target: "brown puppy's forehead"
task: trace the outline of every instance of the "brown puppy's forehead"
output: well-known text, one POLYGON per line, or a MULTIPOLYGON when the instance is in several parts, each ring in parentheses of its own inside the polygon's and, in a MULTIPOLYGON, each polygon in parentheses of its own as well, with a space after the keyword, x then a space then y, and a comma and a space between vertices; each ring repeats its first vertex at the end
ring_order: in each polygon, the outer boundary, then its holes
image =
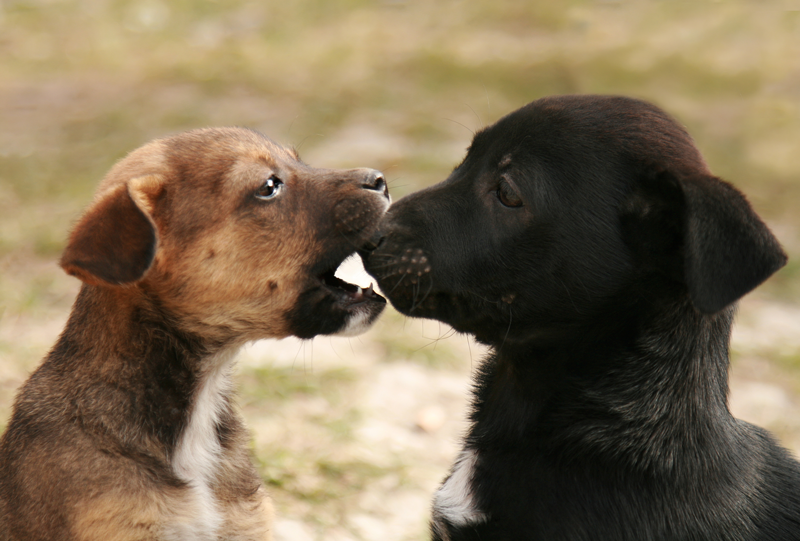
MULTIPOLYGON (((162 166, 163 191, 155 202, 157 209, 155 213, 157 225, 165 236, 184 245, 192 243, 199 234, 207 238, 218 228, 225 228, 227 223, 241 211, 246 199, 273 174, 285 180, 292 173, 297 172, 301 178, 297 184, 303 185, 313 181, 313 176, 306 173, 308 168, 298 161, 296 152, 274 142, 257 132, 240 128, 212 128, 189 132, 167 140, 156 142, 152 151, 162 154, 159 159, 148 155, 144 158, 162 166)), ((279 220, 285 212, 269 212, 271 220, 279 220)), ((271 206, 286 211, 285 200, 271 206)), ((269 224, 264 224, 264 230, 260 232, 266 235, 269 224)), ((295 190, 304 189, 298 185, 295 190)))
POLYGON ((233 169, 238 161, 260 162, 270 167, 278 162, 298 162, 299 158, 295 150, 278 144, 261 134, 245 128, 206 128, 183 133, 176 136, 155 140, 131 152, 111 169, 97 189, 97 196, 132 178, 150 175, 166 175, 173 183, 176 175, 194 183, 218 183, 225 172, 233 169))
POLYGON ((173 182, 192 184, 192 188, 202 190, 206 189, 214 193, 220 190, 241 188, 241 182, 254 181, 250 175, 266 174, 270 170, 299 164, 296 152, 280 145, 257 133, 249 130, 232 128, 215 128, 189 133, 171 140, 165 151, 165 164, 173 182))
POLYGON ((230 164, 232 160, 243 159, 260 160, 268 165, 281 161, 299 161, 295 151, 276 143, 260 133, 241 128, 209 128, 190 132, 169 140, 167 154, 169 161, 187 168, 192 173, 201 177, 217 168, 230 164))

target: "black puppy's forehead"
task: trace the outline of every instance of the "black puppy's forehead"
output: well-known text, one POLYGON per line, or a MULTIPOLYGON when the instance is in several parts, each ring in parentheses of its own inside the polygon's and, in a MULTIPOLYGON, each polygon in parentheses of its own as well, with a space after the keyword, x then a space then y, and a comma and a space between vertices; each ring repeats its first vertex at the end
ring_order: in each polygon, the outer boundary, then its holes
POLYGON ((524 135, 520 136, 520 130, 505 126, 500 126, 499 122, 480 131, 475 135, 469 148, 465 159, 469 159, 472 156, 479 156, 487 160, 493 166, 500 168, 508 167, 511 163, 524 135))
POLYGON ((708 172, 707 166, 687 131, 669 115, 654 105, 637 99, 618 96, 569 95, 542 98, 512 112, 475 135, 466 159, 478 155, 495 166, 506 165, 537 156, 554 164, 570 162, 575 158, 600 157, 605 160, 614 156, 634 159, 689 173, 708 172))

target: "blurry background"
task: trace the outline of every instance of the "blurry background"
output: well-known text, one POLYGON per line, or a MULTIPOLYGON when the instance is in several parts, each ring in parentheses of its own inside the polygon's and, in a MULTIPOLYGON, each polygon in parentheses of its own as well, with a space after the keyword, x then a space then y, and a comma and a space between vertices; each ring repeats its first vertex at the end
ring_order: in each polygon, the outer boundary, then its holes
MULTIPOLYGON (((535 98, 554 93, 621 93, 652 100, 684 122, 715 172, 743 189, 790 253, 790 264, 742 302, 735 336, 731 407, 738 415, 773 429, 790 449, 800 449, 800 49, 800 6, 782 1, 624 1, 293 0, 0 0, 0 429, 7 421, 14 392, 57 337, 79 285, 55 265, 68 231, 105 171, 126 153, 150 139, 186 129, 214 125, 241 125, 259 129, 281 143, 296 146, 307 163, 328 167, 366 166, 384 170, 395 199, 445 178, 464 153, 474 131, 535 98)), ((430 495, 447 472, 463 428, 470 374, 484 350, 440 324, 406 319, 390 309, 373 330, 361 338, 267 341, 249 347, 240 363, 241 406, 253 432, 253 452, 278 509, 277 540, 424 539, 430 495)), ((352 261, 346 273, 357 275, 359 262, 352 261)))

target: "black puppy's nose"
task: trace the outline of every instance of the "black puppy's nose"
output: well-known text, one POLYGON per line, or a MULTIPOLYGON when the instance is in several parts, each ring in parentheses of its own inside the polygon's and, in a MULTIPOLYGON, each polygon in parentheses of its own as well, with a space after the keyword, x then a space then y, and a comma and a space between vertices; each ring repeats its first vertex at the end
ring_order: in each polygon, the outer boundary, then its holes
POLYGON ((363 188, 381 192, 388 197, 388 187, 386 183, 384 175, 379 171, 371 170, 362 184, 363 188))

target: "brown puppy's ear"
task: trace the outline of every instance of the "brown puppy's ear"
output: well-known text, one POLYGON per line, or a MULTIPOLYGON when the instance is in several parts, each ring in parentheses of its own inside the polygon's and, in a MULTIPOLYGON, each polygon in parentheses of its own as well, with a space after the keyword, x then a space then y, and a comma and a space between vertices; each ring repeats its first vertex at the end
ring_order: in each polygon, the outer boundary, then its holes
POLYGON ((699 311, 710 314, 718 312, 756 287, 786 263, 787 257, 770 231, 755 213, 743 195, 734 187, 718 178, 706 175, 678 178, 670 172, 647 167, 622 207, 621 220, 625 238, 642 265, 647 265, 685 283, 693 303, 699 311))
POLYGON ((731 185, 717 178, 709 176, 682 178, 680 182, 685 196, 686 206, 684 240, 684 272, 690 295, 697 309, 708 314, 717 312, 749 292, 786 264, 787 257, 777 240, 753 210, 742 193, 731 185))
POLYGON ((156 230, 149 215, 152 211, 152 200, 161 190, 161 178, 153 175, 132 180, 127 184, 122 184, 102 195, 85 213, 74 228, 60 263, 66 272, 91 285, 120 285, 132 283, 142 278, 153 262, 157 245, 156 230))

